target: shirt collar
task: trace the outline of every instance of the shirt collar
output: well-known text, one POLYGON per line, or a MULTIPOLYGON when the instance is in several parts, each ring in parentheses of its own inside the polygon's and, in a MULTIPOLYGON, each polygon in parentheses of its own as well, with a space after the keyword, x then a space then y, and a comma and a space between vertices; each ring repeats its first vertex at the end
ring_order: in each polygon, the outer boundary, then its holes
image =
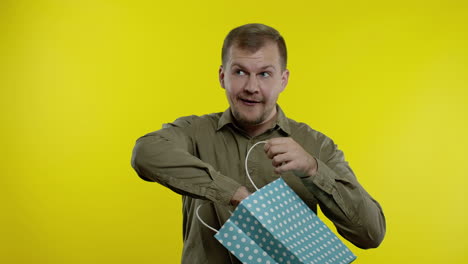
MULTIPOLYGON (((278 104, 276 105, 277 111, 277 115, 276 126, 287 134, 290 135, 290 129, 289 122, 283 111, 279 105, 278 104)), ((217 131, 229 124, 233 124, 234 126, 234 119, 231 112, 230 108, 229 108, 225 111, 224 111, 220 118, 218 122, 217 131)))

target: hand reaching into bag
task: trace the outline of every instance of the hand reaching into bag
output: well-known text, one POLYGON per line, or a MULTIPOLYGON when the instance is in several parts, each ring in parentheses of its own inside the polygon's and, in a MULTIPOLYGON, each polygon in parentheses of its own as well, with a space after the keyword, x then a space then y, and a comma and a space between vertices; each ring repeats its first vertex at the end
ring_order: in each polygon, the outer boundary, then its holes
POLYGON ((249 192, 245 186, 242 186, 238 188, 231 199, 231 205, 236 206, 244 199, 248 197, 251 193, 249 192))

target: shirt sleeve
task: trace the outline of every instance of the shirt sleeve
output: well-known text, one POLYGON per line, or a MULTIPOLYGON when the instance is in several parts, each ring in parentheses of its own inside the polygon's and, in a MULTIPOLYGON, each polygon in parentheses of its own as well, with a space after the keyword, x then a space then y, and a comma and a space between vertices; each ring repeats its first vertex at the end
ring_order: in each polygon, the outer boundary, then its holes
POLYGON ((234 180, 216 170, 209 164, 204 162, 194 155, 193 138, 193 123, 194 117, 190 118, 182 118, 177 120, 171 124, 165 125, 163 129, 150 133, 138 139, 133 150, 131 162, 132 166, 140 177, 145 180, 157 182, 169 188, 177 193, 195 198, 210 200, 217 203, 228 205, 234 193, 241 185, 234 180))
POLYGON ((315 175, 302 178, 304 184, 316 197, 322 211, 334 224, 341 235, 358 247, 364 249, 377 247, 383 240, 386 230, 386 224, 384 215, 381 207, 377 201, 372 198, 358 182, 353 172, 344 158, 343 152, 337 148, 331 139, 326 137, 320 148, 319 156, 315 158, 318 164, 318 169, 315 175))

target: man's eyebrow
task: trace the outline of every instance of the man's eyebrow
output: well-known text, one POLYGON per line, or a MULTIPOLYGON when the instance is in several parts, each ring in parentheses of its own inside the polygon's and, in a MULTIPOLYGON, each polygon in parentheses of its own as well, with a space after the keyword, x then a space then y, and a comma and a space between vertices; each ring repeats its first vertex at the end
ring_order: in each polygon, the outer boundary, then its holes
POLYGON ((275 66, 273 65, 267 65, 260 68, 263 70, 268 69, 269 68, 273 68, 271 69, 276 70, 275 66))
POLYGON ((246 68, 246 67, 238 63, 234 63, 233 62, 232 67, 236 67, 236 66, 243 69, 246 68))
MULTIPOLYGON (((274 65, 267 65, 260 67, 260 70, 266 70, 264 69, 272 68, 273 70, 277 70, 276 69, 274 65)), ((235 67, 236 66, 242 69, 246 69, 248 68, 239 63, 235 63, 231 65, 233 66, 231 67, 235 67)))

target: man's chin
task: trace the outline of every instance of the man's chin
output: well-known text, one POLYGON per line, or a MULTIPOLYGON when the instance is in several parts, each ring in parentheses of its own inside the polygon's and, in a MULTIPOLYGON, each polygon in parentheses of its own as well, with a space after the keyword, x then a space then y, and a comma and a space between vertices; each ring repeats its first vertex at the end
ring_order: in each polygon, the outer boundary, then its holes
POLYGON ((253 120, 243 119, 239 119, 241 120, 237 120, 237 122, 245 126, 256 126, 261 124, 262 122, 263 124, 263 120, 253 120))
POLYGON ((244 116, 240 116, 240 118, 236 119, 238 123, 248 126, 256 126, 260 125, 265 122, 265 117, 263 116, 258 116, 254 117, 250 116, 248 117, 244 116))

